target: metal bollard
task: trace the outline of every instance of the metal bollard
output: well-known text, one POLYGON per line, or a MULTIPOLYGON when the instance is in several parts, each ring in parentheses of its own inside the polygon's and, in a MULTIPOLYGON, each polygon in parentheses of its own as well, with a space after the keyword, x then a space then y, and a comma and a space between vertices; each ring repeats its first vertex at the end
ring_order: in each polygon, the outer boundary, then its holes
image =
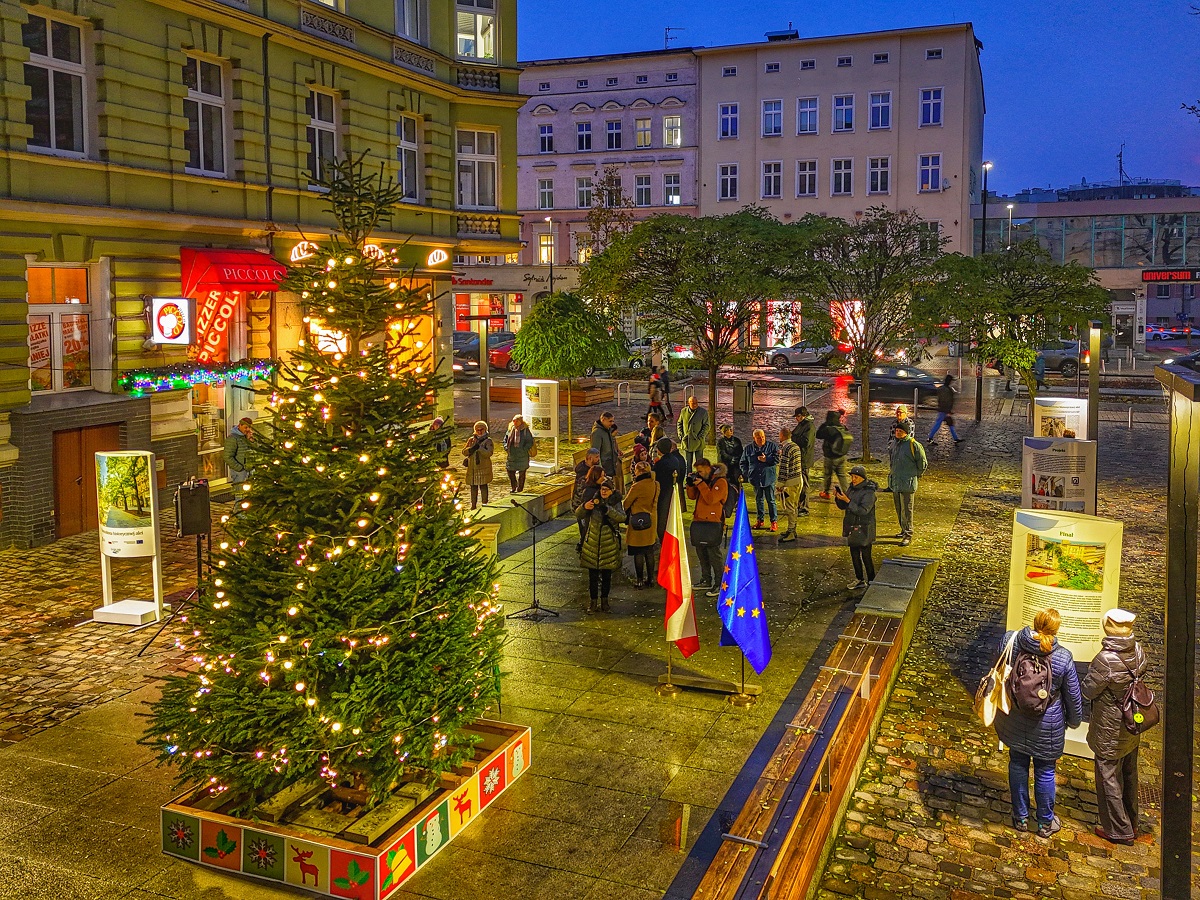
POLYGON ((803 383, 802 388, 802 406, 807 406, 807 391, 808 385, 803 383))
POLYGON ((917 411, 919 407, 919 389, 914 389, 912 412, 911 418, 915 424, 917 417, 917 411))
POLYGON ((1131 404, 1128 409, 1128 415, 1127 426, 1128 430, 1132 430, 1133 426, 1133 407, 1131 404))
POLYGON ((856 407, 861 408, 862 398, 862 386, 861 382, 856 384, 856 407))
POLYGON ((1117 367, 1118 373, 1120 376, 1122 369, 1122 360, 1118 358, 1117 363, 1117 367))

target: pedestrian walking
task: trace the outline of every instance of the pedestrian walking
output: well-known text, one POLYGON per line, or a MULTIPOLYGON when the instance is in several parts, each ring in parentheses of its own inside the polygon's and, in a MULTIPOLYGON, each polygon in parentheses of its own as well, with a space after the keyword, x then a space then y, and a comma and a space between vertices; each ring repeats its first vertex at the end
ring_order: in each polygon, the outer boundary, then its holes
POLYGON ((663 405, 665 394, 661 378, 656 366, 650 375, 647 386, 648 396, 648 404, 647 415, 656 415, 660 421, 665 421, 666 415, 663 405))
POLYGON ((695 472, 688 476, 687 494, 695 503, 690 535, 691 541, 696 550, 701 570, 701 578, 694 587, 706 589, 707 596, 714 597, 719 594, 723 563, 721 549, 725 514, 724 509, 729 490, 725 466, 718 464, 715 468, 707 458, 701 457, 695 462, 695 472))
POLYGON ((1058 610, 1048 608, 1037 613, 1032 625, 1006 634, 1000 645, 1004 653, 1012 639, 1012 669, 1005 686, 1010 702, 1010 711, 997 710, 994 725, 998 737, 1009 749, 1009 784, 1012 806, 1012 825, 1019 831, 1030 830, 1030 804, 1029 773, 1031 764, 1034 772, 1034 797, 1036 804, 1036 835, 1048 839, 1061 829, 1061 820, 1054 814, 1056 762, 1064 752, 1066 730, 1081 724, 1083 712, 1081 690, 1072 655, 1056 638, 1061 622, 1058 610))
POLYGON ((810 475, 814 460, 816 433, 815 419, 805 405, 794 410, 795 427, 792 431, 792 439, 801 450, 801 465, 802 485, 797 505, 797 516, 805 516, 809 515, 810 484, 810 475))
POLYGON ((588 498, 576 512, 577 517, 584 521, 584 536, 580 562, 589 574, 589 602, 586 612, 591 613, 596 611, 609 612, 612 572, 620 566, 621 548, 620 524, 626 519, 620 496, 611 478, 606 477, 599 485, 598 496, 588 498))
POLYGON ((679 445, 685 454, 685 460, 690 473, 697 458, 703 455, 708 427, 708 412, 698 405, 697 398, 693 395, 687 398, 685 407, 680 416, 677 425, 679 445))
POLYGON ((752 528, 761 529, 764 525, 764 512, 769 513, 771 531, 778 531, 776 498, 774 490, 777 474, 778 448, 775 443, 767 440, 763 429, 755 429, 752 434, 752 442, 745 448, 741 464, 744 479, 754 487, 757 521, 752 528))
POLYGON ((716 442, 718 462, 726 467, 727 477, 731 487, 740 486, 741 478, 740 468, 744 448, 741 440, 735 436, 733 424, 723 424, 720 430, 721 435, 716 442))
POLYGON ((1036 387, 1039 391, 1045 388, 1045 383, 1046 361, 1043 353, 1039 352, 1035 360, 1033 367, 1033 372, 1036 387))
MULTIPOLYGON (((575 478, 572 495, 571 506, 572 512, 576 512, 585 500, 585 489, 589 484, 589 475, 594 468, 599 471, 599 476, 595 482, 595 489, 597 493, 599 481, 603 479, 603 470, 600 464, 600 455, 598 450, 594 448, 588 448, 583 460, 575 466, 574 473, 575 478)), ((577 553, 581 551, 584 532, 584 522, 581 519, 577 520, 579 532, 579 541, 576 548, 577 553)))
POLYGON ((797 537, 796 531, 798 505, 803 486, 801 449, 792 439, 792 431, 785 427, 781 427, 778 432, 779 444, 779 459, 776 486, 780 516, 783 522, 783 531, 778 539, 780 543, 795 541, 797 537))
POLYGON ((673 408, 671 402, 672 379, 669 371, 665 363, 659 370, 660 381, 663 393, 663 402, 665 406, 667 416, 665 421, 672 421, 674 418, 673 408))
POLYGON ((452 443, 449 428, 443 431, 445 424, 444 418, 439 416, 434 419, 430 426, 431 433, 441 432, 435 441, 433 447, 433 452, 437 466, 444 469, 449 467, 449 459, 452 443))
POLYGON ((1094 774, 1100 824, 1094 829, 1097 836, 1115 844, 1131 844, 1138 834, 1138 761, 1140 734, 1133 733, 1125 725, 1124 698, 1133 680, 1142 678, 1148 667, 1148 658, 1134 636, 1135 614, 1122 609, 1112 609, 1104 615, 1102 649, 1093 659, 1081 686, 1082 697, 1092 703, 1086 742, 1094 753, 1094 774))
POLYGON ((591 433, 591 446, 600 452, 600 464, 608 476, 614 479, 614 484, 619 486, 621 474, 621 453, 618 446, 615 419, 612 412, 604 411, 594 424, 591 433))
POLYGON ((911 420, 904 419, 894 423, 892 433, 893 440, 890 456, 890 468, 887 486, 892 493, 899 531, 895 536, 900 539, 900 546, 909 546, 913 537, 913 513, 920 476, 924 474, 928 466, 928 459, 924 449, 911 435, 911 420))
POLYGON ((507 455, 505 465, 510 484, 510 488, 513 493, 518 493, 524 490, 527 472, 529 468, 531 458, 534 453, 535 441, 522 415, 518 414, 513 417, 507 430, 503 442, 507 455))
POLYGON ((823 489, 819 495, 822 499, 830 499, 830 489, 835 475, 842 492, 849 489, 849 479, 847 469, 849 448, 853 440, 852 436, 842 423, 843 409, 828 410, 824 423, 816 431, 815 438, 822 441, 824 464, 824 474, 823 489))
POLYGON ((229 471, 230 484, 236 485, 248 481, 250 477, 251 457, 253 453, 252 439, 253 435, 253 420, 248 417, 242 417, 226 439, 223 446, 223 459, 229 471))
POLYGON ((874 579, 876 575, 873 560, 873 546, 876 536, 876 482, 868 479, 865 467, 855 466, 850 469, 850 492, 844 492, 839 485, 835 487, 834 499, 838 507, 845 511, 843 521, 843 535, 847 540, 856 579, 849 587, 851 591, 866 588, 874 579))
POLYGON ((654 564, 654 553, 657 539, 658 503, 661 489, 653 474, 650 464, 645 461, 638 461, 634 466, 630 488, 622 502, 627 518, 626 538, 629 555, 633 558, 635 571, 635 589, 649 587, 656 572, 654 564))
POLYGON ((938 412, 933 426, 928 436, 927 443, 932 444, 936 435, 944 423, 948 425, 954 443, 960 443, 962 439, 957 436, 953 414, 957 392, 953 386, 954 378, 953 374, 947 374, 943 383, 938 389, 937 394, 938 412))
POLYGON ((485 505, 489 498, 489 485, 493 479, 492 458, 494 444, 488 430, 488 424, 484 421, 477 421, 473 428, 473 434, 468 440, 462 454, 467 466, 467 482, 470 486, 471 509, 476 510, 480 496, 485 505))
POLYGON ((652 468, 660 488, 656 523, 658 540, 660 545, 667 526, 667 522, 670 514, 671 491, 678 491, 681 498, 681 510, 686 511, 685 479, 688 474, 685 461, 669 438, 663 438, 656 446, 659 458, 653 463, 652 468))

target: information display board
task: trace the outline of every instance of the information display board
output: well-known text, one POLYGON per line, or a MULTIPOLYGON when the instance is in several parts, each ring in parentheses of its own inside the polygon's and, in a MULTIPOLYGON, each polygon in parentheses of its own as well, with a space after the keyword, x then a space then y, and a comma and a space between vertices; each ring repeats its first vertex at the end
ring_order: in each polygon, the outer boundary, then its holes
POLYGON ((537 457, 531 460, 530 468, 544 472, 557 470, 558 462, 559 412, 559 383, 555 380, 521 379, 521 405, 522 415, 535 440, 540 440, 537 457))
POLYGON ((1026 509, 1074 512, 1095 515, 1097 452, 1096 442, 1066 438, 1025 437, 1023 441, 1023 472, 1022 505, 1026 509))
POLYGON ((1088 414, 1088 400, 1083 398, 1036 397, 1034 402, 1033 415, 1033 437, 1089 439, 1095 437, 1087 434, 1088 414))
POLYGON ((161 618, 163 607, 162 572, 158 533, 159 519, 158 497, 155 485, 155 456, 150 451, 134 451, 96 452, 97 495, 104 605, 94 610, 94 621, 116 624, 142 625, 161 618), (127 599, 114 602, 111 563, 112 558, 150 558, 153 570, 154 600, 127 599))

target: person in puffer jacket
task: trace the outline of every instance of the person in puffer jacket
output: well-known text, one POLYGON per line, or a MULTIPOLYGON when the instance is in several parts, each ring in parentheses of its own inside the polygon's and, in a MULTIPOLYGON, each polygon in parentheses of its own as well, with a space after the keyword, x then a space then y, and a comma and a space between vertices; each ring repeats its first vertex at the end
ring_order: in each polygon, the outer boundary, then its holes
POLYGON ((621 497, 611 479, 606 478, 599 485, 597 496, 588 496, 576 512, 576 517, 584 521, 585 528, 581 553, 581 563, 589 575, 589 604, 585 612, 596 612, 598 602, 601 612, 610 612, 609 596, 613 571, 620 567, 622 542, 619 528, 626 518, 621 497))
MULTIPOLYGON (((1066 729, 1081 725, 1083 713, 1081 690, 1072 654, 1057 642, 1056 635, 1061 624, 1061 615, 1051 607, 1036 614, 1032 628, 1027 626, 1016 633, 1013 655, 1014 663, 1020 651, 1048 659, 1051 671, 1051 701, 1045 713, 1039 717, 1031 716, 1013 707, 1011 713, 997 712, 994 724, 998 737, 1009 748, 1009 782, 1012 804, 1012 824, 1019 831, 1030 830, 1029 768, 1033 765, 1036 808, 1036 835, 1046 839, 1061 830, 1061 822, 1054 812, 1056 763, 1064 751, 1066 729)), ((999 650, 1002 654, 1014 632, 1004 634, 999 650)))
POLYGON ((1087 741, 1094 754, 1094 767, 1098 812, 1100 823, 1095 829, 1097 836, 1116 844, 1131 844, 1137 835, 1138 819, 1138 758, 1140 735, 1132 733, 1124 726, 1123 701, 1127 690, 1135 677, 1142 677, 1149 665, 1143 649, 1133 636, 1134 614, 1122 609, 1112 609, 1103 618, 1104 634, 1101 650, 1092 661, 1082 684, 1082 695, 1092 703, 1087 741))

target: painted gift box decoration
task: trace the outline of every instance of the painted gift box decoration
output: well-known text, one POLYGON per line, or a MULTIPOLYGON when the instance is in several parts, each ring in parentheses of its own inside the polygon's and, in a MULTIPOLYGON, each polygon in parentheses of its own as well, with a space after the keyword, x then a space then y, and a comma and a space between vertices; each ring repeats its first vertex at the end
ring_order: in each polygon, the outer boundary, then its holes
POLYGON ((162 852, 214 868, 351 900, 384 900, 425 865, 531 766, 531 729, 481 719, 470 729, 481 737, 474 760, 430 790, 421 785, 404 785, 377 807, 361 816, 346 816, 321 809, 324 784, 292 787, 255 808, 259 819, 241 819, 203 808, 210 795, 203 789, 191 791, 161 807, 162 852))

